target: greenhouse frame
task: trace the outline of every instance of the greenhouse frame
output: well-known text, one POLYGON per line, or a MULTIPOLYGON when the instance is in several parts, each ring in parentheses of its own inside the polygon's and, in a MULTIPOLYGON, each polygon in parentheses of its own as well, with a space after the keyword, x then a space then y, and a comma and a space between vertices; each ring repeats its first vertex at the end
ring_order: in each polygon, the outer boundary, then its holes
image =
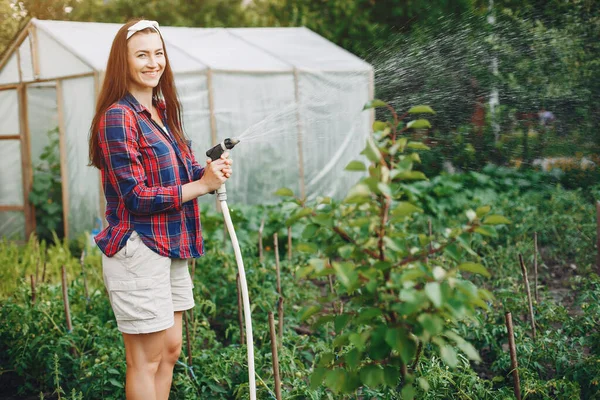
MULTIPOLYGON (((235 162, 235 173, 227 184, 230 201, 235 204, 268 204, 276 201, 275 190, 287 186, 299 196, 310 200, 320 196, 341 197, 357 179, 357 174, 342 173, 349 161, 357 157, 364 146, 374 115, 372 110, 362 112, 364 104, 373 98, 373 69, 371 65, 306 28, 210 28, 162 27, 161 31, 166 45, 183 109, 184 128, 197 158, 204 165, 204 151, 227 137, 242 137, 242 142, 231 152, 235 162)), ((71 238, 94 228, 99 221, 104 222, 105 205, 98 169, 88 166, 88 135, 111 44, 120 24, 56 21, 32 19, 18 34, 0 61, 0 237, 24 239, 35 231, 35 211, 28 201, 33 179, 34 166, 39 164, 41 154, 49 142, 49 131, 58 128, 65 236, 71 238)))

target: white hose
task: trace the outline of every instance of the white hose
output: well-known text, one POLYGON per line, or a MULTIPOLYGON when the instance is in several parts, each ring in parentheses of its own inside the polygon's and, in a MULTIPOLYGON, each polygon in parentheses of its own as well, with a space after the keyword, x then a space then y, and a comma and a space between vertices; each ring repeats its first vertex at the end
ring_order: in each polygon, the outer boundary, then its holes
POLYGON ((234 228, 226 201, 227 197, 224 184, 217 192, 225 221, 232 243, 238 268, 242 295, 245 323, 248 364, 249 385, 250 399, 256 400, 256 385, 255 378, 254 355, 252 325, 250 304, 245 272, 243 261, 239 244, 234 228))

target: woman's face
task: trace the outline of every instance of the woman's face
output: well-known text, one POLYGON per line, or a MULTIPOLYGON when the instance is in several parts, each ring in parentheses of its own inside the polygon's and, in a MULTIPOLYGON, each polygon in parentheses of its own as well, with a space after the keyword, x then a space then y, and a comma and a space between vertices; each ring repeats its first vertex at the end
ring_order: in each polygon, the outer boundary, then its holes
POLYGON ((161 76, 164 70, 166 63, 162 42, 159 33, 150 33, 138 32, 131 37, 127 42, 128 52, 128 61, 130 81, 130 89, 139 90, 151 90, 158 85, 161 76))

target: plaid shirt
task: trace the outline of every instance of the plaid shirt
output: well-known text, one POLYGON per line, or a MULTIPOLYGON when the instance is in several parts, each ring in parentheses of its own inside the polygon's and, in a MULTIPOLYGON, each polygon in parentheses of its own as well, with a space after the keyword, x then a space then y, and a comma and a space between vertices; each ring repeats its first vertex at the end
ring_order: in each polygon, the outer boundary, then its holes
MULTIPOLYGON (((171 258, 197 258, 203 254, 203 244, 198 203, 195 199, 182 204, 182 184, 200 179, 205 170, 194 160, 190 144, 189 156, 181 152, 173 136, 165 132, 152 120, 149 110, 138 102, 132 94, 127 95, 107 109, 100 122, 98 139, 104 162, 101 172, 103 188, 107 203, 106 214, 108 226, 94 238, 103 253, 110 257, 117 253, 125 244, 132 232, 136 231, 147 246, 159 254, 171 258)), ((163 121, 167 121, 165 105, 161 102, 156 106, 163 121)))

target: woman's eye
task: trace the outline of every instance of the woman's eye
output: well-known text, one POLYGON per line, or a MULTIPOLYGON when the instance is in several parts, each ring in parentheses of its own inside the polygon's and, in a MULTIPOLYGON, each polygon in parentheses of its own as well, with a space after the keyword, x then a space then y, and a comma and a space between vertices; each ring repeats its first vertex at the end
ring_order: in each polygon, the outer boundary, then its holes
POLYGON ((161 52, 157 52, 156 55, 161 56, 165 55, 164 54, 162 51, 161 52))
POLYGON ((138 58, 146 57, 146 54, 142 53, 138 55, 138 58))

